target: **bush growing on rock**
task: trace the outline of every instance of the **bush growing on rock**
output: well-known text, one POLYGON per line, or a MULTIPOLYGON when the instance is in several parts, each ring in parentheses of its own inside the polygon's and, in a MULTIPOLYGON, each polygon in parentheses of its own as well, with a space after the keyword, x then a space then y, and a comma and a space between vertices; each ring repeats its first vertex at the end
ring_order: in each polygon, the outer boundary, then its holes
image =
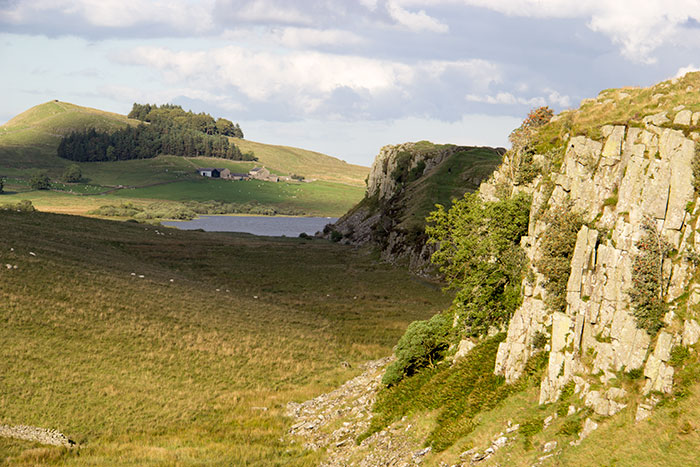
POLYGON ((569 278, 571 266, 571 260, 577 239, 577 235, 583 224, 582 217, 569 206, 561 206, 549 212, 544 219, 548 226, 542 237, 541 250, 541 256, 535 265, 545 278, 544 288, 547 292, 547 304, 550 309, 556 311, 564 311, 566 304, 566 288, 569 278))
POLYGON ((433 263, 438 265, 448 284, 448 288, 457 290, 453 305, 463 327, 462 331, 471 336, 483 335, 492 327, 499 328, 506 324, 521 301, 520 289, 526 262, 525 256, 520 244, 520 238, 527 233, 531 198, 523 192, 513 197, 495 202, 483 202, 477 194, 466 194, 461 200, 455 201, 450 209, 446 210, 441 206, 429 216, 426 232, 430 236, 428 243, 437 244, 438 248, 431 258, 433 263))
POLYGON ((642 222, 643 236, 637 243, 638 252, 633 261, 632 268, 632 288, 628 290, 638 327, 645 329, 651 335, 655 335, 663 325, 662 319, 667 311, 668 307, 665 301, 665 294, 664 285, 665 281, 663 267, 665 261, 672 249, 671 245, 654 226, 653 221, 647 218, 642 222))
POLYGON ((452 327, 452 322, 450 318, 442 314, 437 314, 429 320, 413 322, 408 326, 407 330, 398 343, 395 350, 397 360, 388 367, 382 381, 386 385, 394 385, 405 377, 414 374, 417 370, 433 365, 444 357, 450 343, 450 334, 452 327))

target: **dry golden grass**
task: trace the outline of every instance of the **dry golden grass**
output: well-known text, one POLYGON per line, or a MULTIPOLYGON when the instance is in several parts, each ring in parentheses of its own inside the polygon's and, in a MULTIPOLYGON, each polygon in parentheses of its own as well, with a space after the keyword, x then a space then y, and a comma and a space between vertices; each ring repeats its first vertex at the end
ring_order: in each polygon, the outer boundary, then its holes
POLYGON ((5 230, 0 242, 0 383, 0 423, 26 424, 58 429, 82 445, 78 454, 11 441, 0 442, 0 457, 11 457, 11 463, 59 462, 72 465, 157 464, 313 465, 319 457, 281 439, 290 424, 283 415, 286 402, 303 400, 330 389, 358 372, 358 363, 388 354, 410 320, 425 318, 445 306, 447 301, 434 287, 412 281, 406 273, 378 264, 369 256, 329 242, 173 231, 134 224, 47 214, 1 212, 0 223, 5 230), (344 360, 354 365, 349 371, 339 364, 344 360), (17 269, 5 269, 4 264, 17 264, 17 269))

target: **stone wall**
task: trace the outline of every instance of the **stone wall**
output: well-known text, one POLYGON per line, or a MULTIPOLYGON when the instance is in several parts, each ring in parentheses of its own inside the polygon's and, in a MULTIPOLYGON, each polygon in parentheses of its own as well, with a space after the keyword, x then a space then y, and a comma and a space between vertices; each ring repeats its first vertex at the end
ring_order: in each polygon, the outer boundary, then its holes
MULTIPOLYGON (((521 240, 532 265, 540 258, 539 246, 547 226, 538 213, 570 204, 583 216, 586 223, 578 233, 567 287, 565 312, 550 312, 545 305, 544 277, 532 266, 532 279, 524 283, 525 296, 522 305, 515 313, 508 327, 507 338, 499 347, 495 370, 511 383, 520 376, 527 360, 533 352, 533 339, 538 332, 549 335, 549 363, 540 388, 540 404, 557 401, 563 386, 572 380, 581 399, 599 415, 612 415, 625 406, 625 390, 614 388, 592 391, 590 383, 602 383, 603 387, 620 372, 641 369, 645 378, 644 393, 671 391, 674 370, 668 363, 673 345, 696 343, 700 328, 695 320, 680 321, 671 310, 665 318, 667 326, 652 339, 643 329, 637 328, 627 291, 632 287, 632 263, 637 250, 636 244, 643 234, 642 219, 651 219, 660 233, 680 253, 664 263, 668 301, 672 302, 688 289, 692 266, 682 253, 700 239, 696 220, 698 208, 693 212, 686 211, 695 201, 691 164, 698 135, 682 128, 659 127, 672 119, 663 113, 644 118, 644 127, 608 126, 602 128, 602 141, 596 141, 584 136, 571 137, 567 144, 561 169, 549 175, 555 184, 553 191, 538 179, 535 183, 529 235, 521 240)), ((495 193, 495 184, 507 180, 510 168, 505 166, 480 190, 487 199, 495 193)), ((679 108, 675 117, 676 125, 688 125, 694 116, 679 108)), ((690 302, 695 304, 699 300, 693 293, 690 302)))
POLYGON ((76 444, 58 431, 36 427, 20 425, 14 426, 0 424, 0 437, 19 439, 29 441, 50 445, 70 447, 76 444))

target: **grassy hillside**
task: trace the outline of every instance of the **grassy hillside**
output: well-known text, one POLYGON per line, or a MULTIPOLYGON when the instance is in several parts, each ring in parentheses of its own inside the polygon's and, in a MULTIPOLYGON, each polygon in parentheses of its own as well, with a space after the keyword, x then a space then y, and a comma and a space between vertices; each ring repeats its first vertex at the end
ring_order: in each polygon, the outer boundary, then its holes
POLYGON ((316 465, 319 455, 281 441, 290 423, 282 416, 287 400, 304 400, 330 388, 359 372, 358 363, 387 354, 410 321, 427 317, 447 304, 437 289, 343 246, 317 240, 280 239, 169 230, 135 224, 52 214, 0 211, 0 224, 13 226, 0 237, 0 375, 0 423, 32 425, 58 429, 82 445, 77 453, 11 440, 0 440, 0 457, 14 463, 36 464, 53 460, 68 465, 144 465, 159 464, 262 465, 316 465), (5 269, 4 264, 17 265, 17 269, 5 269))
POLYGON ((447 158, 435 168, 406 187, 405 192, 401 194, 401 214, 398 220, 400 228, 408 230, 412 228, 422 228, 425 224, 425 219, 430 212, 435 209, 435 204, 449 205, 453 199, 460 198, 465 192, 478 190, 480 182, 488 177, 501 162, 502 157, 494 148, 482 147, 474 147, 459 151, 447 158))
POLYGON ((280 211, 329 216, 341 215, 362 197, 362 187, 369 169, 348 164, 326 155, 291 147, 273 146, 242 140, 235 141, 243 151, 254 151, 260 162, 243 162, 201 157, 191 158, 161 156, 151 159, 110 162, 79 163, 84 178, 83 183, 70 185, 55 184, 53 188, 61 191, 52 195, 29 190, 30 177, 39 171, 46 171, 55 182, 72 162, 56 157, 56 149, 63 135, 93 127, 103 131, 112 131, 130 124, 141 123, 121 115, 61 102, 51 101, 32 108, 0 126, 0 176, 7 177, 5 190, 11 193, 7 200, 31 199, 40 210, 53 210, 59 205, 59 212, 85 214, 102 204, 113 202, 109 195, 125 187, 143 189, 117 193, 120 198, 128 198, 138 202, 157 200, 182 201, 186 199, 207 200, 219 200, 240 204, 255 201, 280 211), (246 184, 228 182, 228 186, 213 180, 204 180, 195 173, 196 168, 210 166, 228 168, 235 172, 246 172, 257 165, 264 165, 277 174, 296 174, 323 181, 320 185, 276 184, 246 184), (98 195, 103 198, 100 202, 90 198, 98 195))
MULTIPOLYGON (((57 174, 70 163, 55 156, 55 152, 61 137, 74 131, 80 131, 91 127, 104 131, 112 131, 137 122, 121 115, 58 101, 51 101, 32 108, 18 115, 0 127, 0 165, 4 175, 8 174, 8 169, 24 169, 35 168, 48 169, 57 174)), ((9 170, 9 174, 15 173, 9 170)))
POLYGON ((348 163, 316 152, 285 146, 268 145, 247 140, 233 139, 234 143, 244 152, 252 151, 258 158, 261 164, 273 169, 275 173, 284 174, 297 174, 309 178, 338 182, 358 186, 364 186, 364 181, 369 172, 369 168, 348 163))

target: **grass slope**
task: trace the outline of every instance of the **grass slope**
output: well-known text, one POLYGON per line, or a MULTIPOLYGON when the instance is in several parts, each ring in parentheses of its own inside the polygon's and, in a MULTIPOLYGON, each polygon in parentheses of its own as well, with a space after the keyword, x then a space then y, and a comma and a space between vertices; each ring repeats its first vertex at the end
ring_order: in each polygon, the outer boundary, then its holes
POLYGON ((18 115, 0 127, 0 166, 3 170, 3 174, 7 175, 8 169, 29 169, 33 168, 48 169, 57 174, 71 162, 56 157, 55 152, 61 137, 74 131, 80 131, 93 127, 103 131, 114 131, 127 125, 139 123, 122 115, 62 102, 52 101, 36 106, 18 115))
POLYGON ((455 199, 462 197, 466 191, 472 192, 478 189, 480 182, 488 177, 502 161, 502 157, 494 148, 482 147, 473 147, 457 152, 444 160, 432 170, 407 186, 400 202, 403 208, 399 222, 399 227, 407 230, 413 227, 423 227, 428 214, 435 209, 435 204, 441 204, 447 206, 455 199))
POLYGON ((365 180, 369 173, 369 168, 357 165, 349 164, 344 161, 319 153, 292 147, 264 144, 247 140, 233 139, 234 143, 244 152, 252 151, 259 159, 260 163, 280 174, 298 174, 307 178, 324 180, 364 187, 365 180))
POLYGON ((283 415, 285 402, 303 400, 327 390, 359 372, 358 363, 387 354, 410 321, 430 316, 448 303, 437 289, 346 247, 324 242, 166 230, 141 225, 43 213, 20 213, 0 211, 0 224, 10 226, 0 238, 0 263, 17 265, 17 269, 0 270, 0 423, 26 424, 58 429, 82 445, 78 454, 18 441, 0 440, 0 457, 11 463, 88 465, 212 464, 219 465, 315 465, 319 457, 280 440, 290 425, 283 415), (339 365, 349 361, 351 370, 339 365))

